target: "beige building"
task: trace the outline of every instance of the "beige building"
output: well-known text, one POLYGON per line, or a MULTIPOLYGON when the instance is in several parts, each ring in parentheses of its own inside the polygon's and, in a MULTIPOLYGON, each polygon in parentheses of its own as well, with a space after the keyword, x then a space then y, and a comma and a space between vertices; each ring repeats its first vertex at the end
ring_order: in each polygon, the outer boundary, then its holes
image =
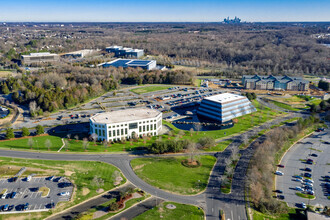
POLYGON ((56 62, 60 61, 59 60, 59 55, 55 54, 52 54, 48 52, 44 52, 40 53, 31 53, 28 55, 22 55, 22 61, 24 64, 39 63, 56 62))

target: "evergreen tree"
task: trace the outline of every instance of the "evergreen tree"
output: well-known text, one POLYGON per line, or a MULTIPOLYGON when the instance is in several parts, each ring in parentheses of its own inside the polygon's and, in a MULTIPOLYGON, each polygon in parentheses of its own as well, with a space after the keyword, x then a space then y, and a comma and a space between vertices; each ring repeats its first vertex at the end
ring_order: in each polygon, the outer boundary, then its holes
POLYGON ((13 128, 8 128, 6 131, 6 139, 8 139, 15 138, 15 137, 14 133, 13 128))
POLYGON ((22 130, 22 136, 25 137, 30 135, 29 129, 25 127, 23 127, 22 130))
POLYGON ((37 125, 36 128, 36 133, 37 135, 44 134, 44 127, 40 125, 37 125))

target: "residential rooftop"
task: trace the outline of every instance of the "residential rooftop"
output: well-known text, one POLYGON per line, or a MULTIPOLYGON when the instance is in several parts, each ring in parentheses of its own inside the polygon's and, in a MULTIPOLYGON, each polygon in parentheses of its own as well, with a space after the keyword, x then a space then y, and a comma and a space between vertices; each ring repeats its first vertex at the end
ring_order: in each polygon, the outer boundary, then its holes
POLYGON ((128 122, 145 119, 151 118, 155 118, 160 114, 162 113, 157 110, 153 109, 141 108, 131 108, 127 109, 109 112, 99 113, 91 117, 90 119, 93 123, 112 124, 117 123, 128 122))

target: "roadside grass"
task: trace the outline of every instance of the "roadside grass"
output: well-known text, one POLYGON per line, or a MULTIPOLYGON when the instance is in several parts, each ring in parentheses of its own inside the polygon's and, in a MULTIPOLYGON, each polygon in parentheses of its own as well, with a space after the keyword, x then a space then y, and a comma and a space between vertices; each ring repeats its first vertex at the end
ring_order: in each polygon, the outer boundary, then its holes
POLYGON ((315 196, 313 195, 305 194, 298 192, 297 191, 296 195, 303 198, 308 199, 315 199, 315 196))
POLYGON ((308 149, 316 151, 320 152, 324 152, 323 151, 312 147, 308 149))
POLYGON ((294 208, 289 207, 289 209, 288 213, 286 213, 275 215, 270 215, 264 214, 253 209, 251 209, 252 211, 253 220, 286 220, 299 220, 304 219, 304 214, 299 212, 299 210, 297 210, 294 208))
POLYGON ((50 191, 51 190, 47 187, 40 187, 38 192, 42 192, 42 195, 40 196, 44 197, 48 195, 50 191))
POLYGON ((181 161, 189 157, 169 157, 165 158, 161 157, 155 158, 141 158, 131 160, 131 165, 134 171, 141 179, 154 186, 164 190, 180 194, 191 195, 201 192, 206 188, 208 181, 210 173, 216 160, 213 156, 204 155, 196 157, 201 164, 201 166, 196 168, 189 168, 182 165, 181 161))
POLYGON ((175 86, 172 85, 161 85, 157 86, 144 86, 139 88, 131 89, 130 91, 135 93, 137 94, 141 94, 151 92, 162 90, 164 90, 175 86))
POLYGON ((155 219, 172 220, 176 219, 185 220, 203 220, 204 218, 204 213, 202 209, 195 206, 182 204, 171 202, 165 202, 149 210, 134 218, 134 220, 143 220, 148 219, 150 220, 155 219), (170 209, 166 208, 167 203, 168 204, 172 204, 176 206, 176 208, 174 209, 170 209))
POLYGON ((2 195, 7 192, 8 189, 3 189, 0 193, 0 195, 2 195))
POLYGON ((230 179, 228 183, 223 185, 222 184, 220 191, 221 189, 221 193, 227 194, 231 193, 231 188, 232 180, 230 179))
POLYGON ((202 150, 209 152, 221 152, 225 150, 233 141, 234 140, 226 140, 224 141, 223 141, 219 143, 212 147, 204 149, 202 150))
POLYGON ((292 111, 299 111, 302 109, 295 108, 291 106, 291 105, 276 101, 272 100, 271 101, 272 103, 281 108, 292 111))
MULTIPOLYGON (((105 192, 114 188, 114 180, 111 178, 115 170, 116 171, 120 172, 120 170, 113 166, 102 162, 80 161, 58 161, 46 160, 24 159, 14 158, 0 157, 0 172, 4 169, 8 169, 8 167, 14 167, 18 168, 25 167, 28 169, 25 173, 30 170, 38 176, 49 176, 53 175, 60 176, 64 176, 74 183, 75 191, 72 196, 72 200, 68 202, 62 202, 57 205, 54 210, 43 212, 40 218, 38 213, 29 213, 30 217, 36 219, 43 219, 50 214, 58 212, 98 195, 96 191, 99 187, 95 184, 93 180, 95 176, 103 179, 104 183, 101 187, 105 192), (87 188, 91 191, 87 194, 83 193, 83 188, 87 188)), ((17 217, 22 216, 26 216, 26 214, 18 214, 13 216, 17 217)), ((125 178, 122 183, 126 182, 125 178)), ((5 215, 10 217, 11 215, 5 215)))

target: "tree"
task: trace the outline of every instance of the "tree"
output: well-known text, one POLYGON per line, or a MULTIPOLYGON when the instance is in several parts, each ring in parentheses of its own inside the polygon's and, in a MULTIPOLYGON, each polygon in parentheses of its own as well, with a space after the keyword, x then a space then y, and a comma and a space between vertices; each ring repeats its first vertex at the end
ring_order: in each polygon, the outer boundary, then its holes
POLYGON ((189 142, 187 149, 189 156, 189 161, 190 163, 195 162, 195 157, 198 152, 198 151, 196 143, 191 142, 190 144, 189 142))
POLYGON ((47 138, 45 142, 45 146, 48 150, 49 152, 50 150, 50 149, 52 146, 52 144, 50 140, 48 139, 47 138))
POLYGON ((15 137, 13 128, 8 128, 6 131, 6 139, 16 138, 15 137))
POLYGON ((64 144, 65 151, 68 151, 69 145, 69 141, 66 139, 63 140, 64 144))
POLYGON ((83 138, 83 146, 85 151, 87 151, 87 150, 89 143, 87 138, 83 138))
POLYGON ((323 100, 322 100, 319 105, 321 109, 321 110, 325 110, 326 108, 326 102, 323 100))
POLYGON ((96 146, 96 143, 98 136, 96 133, 93 133, 90 137, 93 142, 94 142, 94 146, 96 146))
POLYGON ((105 152, 108 146, 108 143, 106 139, 104 139, 102 143, 105 149, 105 152))
POLYGON ((312 104, 310 107, 310 111, 313 113, 317 111, 317 107, 316 104, 312 104))
POLYGON ((189 132, 190 130, 190 135, 192 138, 194 130, 193 128, 192 128, 190 128, 189 132))
POLYGON ((180 130, 179 130, 178 134, 181 139, 184 134, 185 134, 184 131, 180 130))
POLYGON ((113 182, 116 182, 119 177, 121 177, 121 176, 120 172, 116 170, 116 171, 113 172, 112 177, 113 182))
POLYGON ((29 138, 27 144, 31 149, 32 149, 32 148, 34 144, 34 142, 32 138, 29 138))
POLYGON ((44 134, 44 127, 40 125, 37 125, 36 128, 36 133, 37 135, 44 134))
POLYGON ((71 137, 71 134, 67 134, 67 137, 70 141, 71 137))
POLYGON ((320 80, 318 84, 318 87, 324 90, 324 91, 328 91, 330 87, 330 83, 322 80, 320 80))
POLYGON ((215 144, 215 140, 213 138, 209 137, 201 137, 198 141, 199 144, 204 148, 209 148, 214 146, 215 144))
POLYGON ((3 84, 1 86, 1 92, 5 94, 9 94, 10 92, 10 90, 9 90, 7 85, 4 81, 3 84))
POLYGON ((77 143, 79 141, 79 137, 80 136, 76 135, 74 137, 77 143))
POLYGON ((200 130, 201 132, 202 126, 200 123, 195 123, 194 126, 195 130, 197 133, 197 135, 200 130))
POLYGON ((25 137, 30 135, 30 132, 28 128, 24 127, 22 129, 22 137, 25 137))

